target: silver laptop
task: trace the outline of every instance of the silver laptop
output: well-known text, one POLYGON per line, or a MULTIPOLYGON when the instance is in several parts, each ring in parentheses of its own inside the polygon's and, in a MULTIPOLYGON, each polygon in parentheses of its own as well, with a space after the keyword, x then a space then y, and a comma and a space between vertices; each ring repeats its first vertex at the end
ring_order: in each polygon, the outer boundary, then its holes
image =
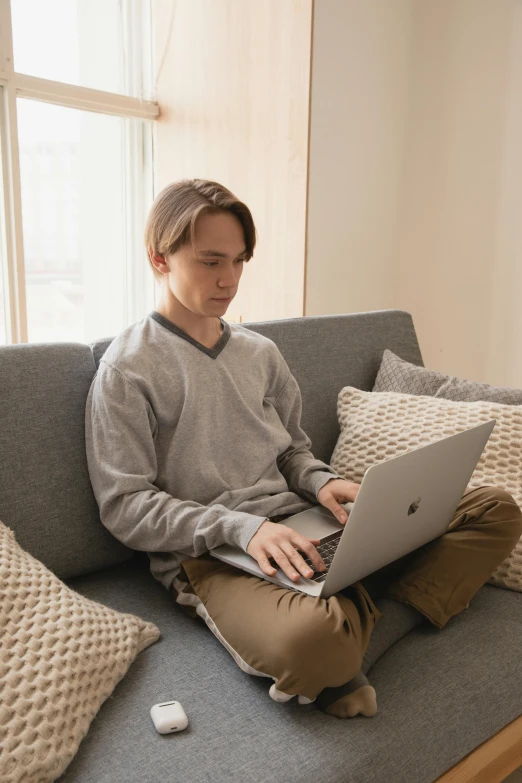
MULTIPOLYGON (((278 585, 311 595, 326 598, 445 533, 451 521, 496 422, 490 421, 373 466, 367 470, 354 503, 342 504, 349 516, 344 526, 325 506, 318 505, 289 517, 282 523, 308 538, 322 540, 317 549, 327 567, 326 571, 316 572, 310 579, 300 574, 300 579, 293 583, 272 559, 271 564, 278 569, 274 576, 266 575, 253 557, 239 548, 226 544, 210 550, 210 554, 223 561, 278 585)), ((302 556, 311 568, 316 570, 304 552, 302 556)))

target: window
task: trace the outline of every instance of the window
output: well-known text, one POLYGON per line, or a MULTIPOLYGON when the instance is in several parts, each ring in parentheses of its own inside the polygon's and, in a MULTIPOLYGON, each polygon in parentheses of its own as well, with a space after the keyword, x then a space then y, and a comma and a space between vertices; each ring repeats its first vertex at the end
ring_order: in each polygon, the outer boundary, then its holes
POLYGON ((143 246, 143 225, 152 200, 152 125, 160 110, 151 99, 150 0, 0 0, 0 87, 4 94, 0 123, 3 172, 0 295, 0 343, 67 341, 86 342, 114 335, 154 307, 154 284, 143 246))

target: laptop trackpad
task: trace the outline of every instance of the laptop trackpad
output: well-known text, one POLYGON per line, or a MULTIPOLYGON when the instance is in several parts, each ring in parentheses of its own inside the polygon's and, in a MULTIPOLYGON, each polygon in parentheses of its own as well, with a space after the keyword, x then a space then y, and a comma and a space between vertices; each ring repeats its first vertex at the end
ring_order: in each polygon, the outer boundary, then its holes
POLYGON ((284 520, 282 523, 304 536, 311 539, 320 539, 334 532, 344 529, 345 525, 341 524, 327 509, 322 506, 319 508, 308 509, 284 520))

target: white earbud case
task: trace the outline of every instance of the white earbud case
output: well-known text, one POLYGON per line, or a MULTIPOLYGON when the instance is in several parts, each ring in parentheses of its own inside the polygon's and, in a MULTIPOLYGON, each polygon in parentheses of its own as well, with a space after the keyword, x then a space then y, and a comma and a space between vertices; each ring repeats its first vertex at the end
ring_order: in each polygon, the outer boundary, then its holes
POLYGON ((181 704, 176 700, 167 702, 156 704, 151 708, 150 713, 152 720, 157 731, 161 734, 173 733, 184 730, 188 724, 188 718, 181 704))

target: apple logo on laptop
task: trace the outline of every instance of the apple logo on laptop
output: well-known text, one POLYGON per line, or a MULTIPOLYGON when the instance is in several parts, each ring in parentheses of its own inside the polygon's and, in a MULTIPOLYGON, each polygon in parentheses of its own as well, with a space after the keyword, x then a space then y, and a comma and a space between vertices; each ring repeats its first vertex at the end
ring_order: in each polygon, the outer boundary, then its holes
POLYGON ((414 514, 418 509, 420 504, 421 499, 420 495, 409 507, 408 511, 408 515, 414 514))

